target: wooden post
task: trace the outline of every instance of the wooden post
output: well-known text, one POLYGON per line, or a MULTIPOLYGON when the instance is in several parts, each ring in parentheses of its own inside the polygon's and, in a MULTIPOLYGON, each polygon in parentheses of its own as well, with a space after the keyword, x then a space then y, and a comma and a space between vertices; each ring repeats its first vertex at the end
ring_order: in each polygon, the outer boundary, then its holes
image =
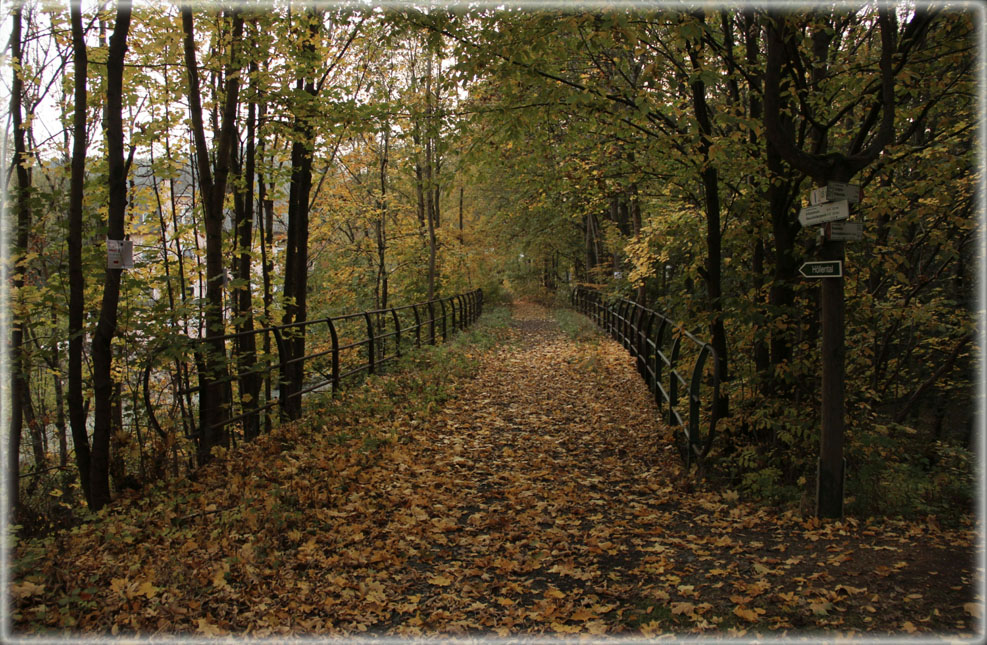
MULTIPOLYGON (((844 268, 839 277, 829 277, 821 280, 822 374, 820 451, 817 469, 817 484, 816 515, 821 518, 841 518, 843 514, 844 484, 845 382, 845 302, 844 298, 845 252, 845 242, 825 240, 821 250, 821 258, 825 261, 838 261, 844 268)), ((816 182, 821 186, 826 186, 833 181, 844 183, 849 181, 851 173, 840 167, 833 175, 816 182)), ((852 213, 854 209, 853 205, 848 205, 852 213)))
MULTIPOLYGON (((842 276, 821 279, 822 373, 820 453, 818 464, 817 495, 817 516, 824 518, 840 518, 843 513, 843 490, 844 476, 843 467, 845 398, 844 280, 842 276)), ((825 241, 822 250, 822 259, 843 261, 845 253, 844 241, 825 241)))

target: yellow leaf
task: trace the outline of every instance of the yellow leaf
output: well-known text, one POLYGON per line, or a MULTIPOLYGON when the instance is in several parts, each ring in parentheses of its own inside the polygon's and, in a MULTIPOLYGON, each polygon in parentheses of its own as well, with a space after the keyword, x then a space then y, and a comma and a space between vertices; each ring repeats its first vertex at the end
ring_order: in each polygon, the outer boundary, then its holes
POLYGON ((226 580, 225 576, 228 569, 229 565, 220 565, 216 570, 211 580, 213 586, 219 589, 230 588, 226 580))
POLYGON ((23 581, 25 582, 11 585, 11 590, 14 596, 21 598, 27 597, 39 594, 43 592, 45 586, 36 584, 29 581, 23 581))
POLYGON ((978 619, 982 617, 983 613, 983 603, 968 602, 963 605, 964 610, 973 617, 978 619))
POLYGON ((673 602, 670 606, 672 615, 681 615, 679 614, 693 615, 696 606, 690 602, 673 602))
POLYGON ((571 614, 569 620, 584 622, 591 619, 597 618, 596 614, 593 613, 584 608, 580 608, 571 614))
POLYGON ((832 604, 829 601, 819 600, 809 605, 809 606, 813 613, 817 615, 828 615, 828 611, 832 608, 832 604))
POLYGON ((903 630, 910 634, 916 632, 917 630, 916 626, 910 621, 906 621, 902 626, 903 630))
POLYGON ((757 612, 751 609, 748 609, 739 605, 734 607, 733 613, 739 617, 750 622, 758 622, 759 618, 757 612))
POLYGON ((224 634, 223 630, 212 624, 205 618, 199 618, 198 623, 197 632, 210 636, 215 636, 224 634))
POLYGON ((124 593, 127 585, 127 580, 124 578, 112 578, 110 586, 111 590, 116 593, 124 593))
POLYGON ((496 602, 502 606, 506 607, 515 606, 516 602, 506 597, 496 597, 496 602))
POLYGON ((551 598, 560 599, 564 598, 566 594, 553 587, 548 589, 544 592, 544 596, 551 598))
POLYGON ((160 590, 160 588, 156 587, 149 582, 145 581, 139 585, 136 595, 143 595, 147 598, 153 598, 160 590))
POLYGON ((433 585, 445 587, 452 584, 452 579, 447 576, 443 575, 437 575, 428 579, 428 582, 433 585))
POLYGON ((556 632, 561 633, 570 634, 578 632, 581 628, 577 625, 566 625, 556 622, 551 623, 551 628, 556 632))

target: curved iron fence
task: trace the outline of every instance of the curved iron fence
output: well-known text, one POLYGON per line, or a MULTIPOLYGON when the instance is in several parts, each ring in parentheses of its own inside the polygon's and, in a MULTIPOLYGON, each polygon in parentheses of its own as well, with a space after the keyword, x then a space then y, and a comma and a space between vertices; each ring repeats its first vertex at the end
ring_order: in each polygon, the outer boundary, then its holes
POLYGON ((574 309, 587 316, 627 349, 636 360, 637 369, 646 382, 665 421, 674 429, 679 429, 684 441, 684 453, 687 466, 704 459, 711 447, 717 421, 720 377, 716 352, 710 344, 703 341, 663 314, 625 298, 607 299, 598 291, 578 286, 570 292, 570 302, 574 309), (702 395, 705 390, 712 393, 704 409, 702 395), (684 402, 688 411, 680 410, 684 402), (686 401, 679 401, 683 394, 686 401))
POLYGON ((204 429, 199 419, 199 403, 206 380, 203 376, 204 354, 209 348, 204 340, 184 337, 184 348, 150 352, 142 378, 144 404, 150 428, 163 438, 176 431, 187 439, 197 441, 209 431, 240 423, 242 436, 249 438, 258 431, 262 419, 266 428, 270 429, 272 411, 278 408, 284 417, 289 401, 317 391, 340 391, 346 379, 362 374, 374 374, 409 349, 447 339, 456 331, 465 329, 480 317, 483 303, 482 289, 404 306, 334 316, 228 334, 221 338, 226 350, 224 376, 213 381, 226 387, 223 420, 204 429), (245 377, 252 376, 266 381, 254 400, 240 389, 245 377), (246 335, 254 335, 256 350, 246 368, 238 347, 246 335), (291 356, 291 346, 301 335, 305 341, 305 355, 291 356), (290 367, 303 375, 300 383, 289 384, 287 374, 290 367))

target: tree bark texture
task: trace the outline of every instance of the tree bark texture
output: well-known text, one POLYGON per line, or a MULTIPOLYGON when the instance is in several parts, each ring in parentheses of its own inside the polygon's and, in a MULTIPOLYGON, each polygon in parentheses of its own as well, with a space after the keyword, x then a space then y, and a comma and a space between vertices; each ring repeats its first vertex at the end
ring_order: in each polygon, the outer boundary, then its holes
MULTIPOLYGON (((110 502, 109 468, 110 464, 110 438, 115 430, 113 404, 115 389, 112 374, 112 342, 117 326, 117 316, 122 270, 106 268, 100 314, 94 334, 92 346, 94 403, 94 418, 90 470, 90 481, 93 510, 98 510, 110 502)), ((106 66, 107 72, 104 125, 108 166, 108 240, 123 240, 127 202, 126 163, 124 156, 122 107, 124 62, 131 17, 131 6, 129 2, 120 2, 117 6, 116 22, 109 43, 106 66)))

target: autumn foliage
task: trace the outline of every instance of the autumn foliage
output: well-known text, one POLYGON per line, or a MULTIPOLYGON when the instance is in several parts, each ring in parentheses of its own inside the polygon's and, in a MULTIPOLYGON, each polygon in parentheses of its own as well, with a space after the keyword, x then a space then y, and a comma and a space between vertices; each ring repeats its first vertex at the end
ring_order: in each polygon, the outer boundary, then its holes
POLYGON ((583 635, 697 633, 728 635, 826 633, 974 633, 981 606, 973 596, 972 531, 944 529, 934 523, 857 519, 828 523, 751 505, 730 490, 712 490, 691 479, 655 418, 649 395, 621 346, 584 331, 587 324, 563 313, 565 328, 582 331, 583 341, 562 332, 548 310, 518 305, 510 328, 487 325, 417 359, 411 370, 373 379, 303 420, 217 459, 190 481, 118 503, 71 531, 19 545, 14 562, 13 615, 16 632, 76 635, 360 635, 426 636, 536 634, 583 635))

